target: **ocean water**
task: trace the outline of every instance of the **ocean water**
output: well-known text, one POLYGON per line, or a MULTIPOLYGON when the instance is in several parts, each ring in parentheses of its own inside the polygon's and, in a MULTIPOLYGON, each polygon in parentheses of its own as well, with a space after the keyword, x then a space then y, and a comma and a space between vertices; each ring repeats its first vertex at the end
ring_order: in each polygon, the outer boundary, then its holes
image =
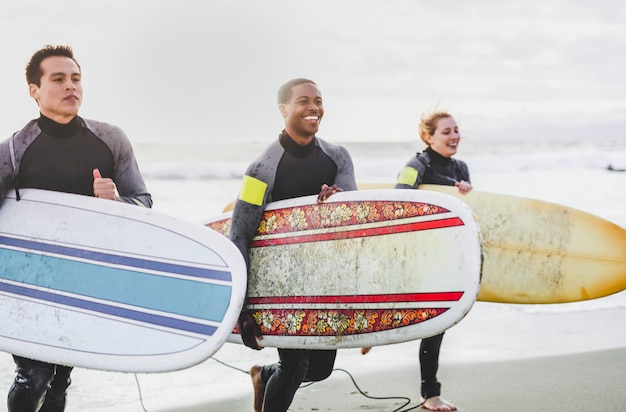
MULTIPOLYGON (((568 138, 512 140, 506 138, 495 140, 469 138, 462 140, 457 157, 468 163, 474 189, 478 190, 533 198, 560 204, 592 213, 626 229, 626 173, 608 169, 626 169, 626 138, 612 136, 589 139, 572 139, 568 138)), ((247 166, 272 140, 262 142, 237 142, 172 144, 174 143, 135 144, 135 151, 141 169, 154 200, 154 209, 188 220, 201 222, 222 212, 224 206, 237 197, 241 177, 247 166)), ((398 172, 415 152, 423 150, 424 145, 416 140, 399 142, 338 143, 346 147, 352 155, 358 182, 393 183, 398 172)), ((626 305, 626 291, 605 298, 582 302, 553 305, 509 305, 480 303, 484 310, 500 311, 504 310, 529 312, 544 311, 556 312, 600 309, 626 305)))
MULTIPOLYGON (((550 140, 496 140, 464 139, 456 157, 468 163, 474 188, 478 190, 530 197, 574 207, 592 213, 626 228, 626 172, 609 171, 609 164, 615 169, 626 169, 626 137, 596 138, 590 140, 561 138, 550 140)), ((140 167, 155 201, 154 207, 159 210, 193 220, 201 220, 220 212, 223 206, 237 195, 241 178, 247 166, 272 140, 263 142, 233 143, 139 143, 135 148, 140 167)), ((417 141, 366 143, 338 143, 348 148, 352 156, 358 181, 392 183, 399 171, 414 153, 423 149, 425 145, 417 141)))

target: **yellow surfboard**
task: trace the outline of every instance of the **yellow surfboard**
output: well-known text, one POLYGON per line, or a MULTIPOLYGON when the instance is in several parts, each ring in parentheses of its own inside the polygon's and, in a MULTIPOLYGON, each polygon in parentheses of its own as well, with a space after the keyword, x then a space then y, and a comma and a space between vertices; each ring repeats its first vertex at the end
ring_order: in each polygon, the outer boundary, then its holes
MULTIPOLYGON (((473 190, 467 195, 460 195, 457 188, 451 186, 421 185, 420 189, 436 191, 460 198, 471 208, 481 228, 484 259, 481 284, 477 300, 491 302, 533 304, 573 302, 603 297, 626 289, 626 230, 611 222, 597 216, 570 207, 533 199, 473 190)), ((379 189, 394 187, 389 184, 360 184, 359 189, 379 189)))

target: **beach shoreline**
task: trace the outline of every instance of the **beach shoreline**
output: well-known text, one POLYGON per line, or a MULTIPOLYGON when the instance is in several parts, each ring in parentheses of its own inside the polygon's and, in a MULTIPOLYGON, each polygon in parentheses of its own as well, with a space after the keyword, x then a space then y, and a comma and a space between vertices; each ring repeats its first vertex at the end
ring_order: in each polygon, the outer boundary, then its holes
MULTIPOLYGON (((617 411, 624 407, 626 396, 623 389, 626 384, 626 371, 623 366, 626 358, 626 348, 622 348, 574 354, 502 361, 445 365, 438 377, 443 381, 443 397, 457 406, 459 411, 488 412, 512 411, 517 412, 536 412, 561 410, 572 411, 617 411)), ((358 388, 343 371, 336 369, 328 379, 300 389, 289 411, 355 411, 364 410, 378 412, 425 410, 418 407, 420 398, 415 368, 404 367, 384 374, 376 373, 353 375, 358 388), (386 384, 381 387, 381 380, 386 384), (363 391, 370 399, 359 391, 363 391)), ((252 393, 199 405, 166 410, 172 412, 240 412, 252 410, 252 393)))
MULTIPOLYGON (((626 328, 622 327, 626 314, 626 307, 586 310, 583 304, 579 310, 557 311, 530 307, 477 302, 465 319, 447 331, 442 348, 439 377, 443 385, 442 397, 453 402, 463 411, 483 412, 498 411, 552 411, 556 409, 571 411, 618 411, 626 402, 626 328)), ((255 352, 241 345, 226 343, 213 357, 191 368, 174 372, 150 374, 138 374, 107 372, 77 368, 73 374, 73 383, 69 390, 67 412, 142 412, 156 412, 251 411, 252 388, 247 370, 253 365, 277 361, 276 349, 270 348, 255 352)), ((366 355, 361 355, 359 348, 340 350, 335 365, 336 371, 326 380, 299 389, 290 411, 394 411, 406 402, 399 399, 383 400, 368 399, 360 393, 344 371, 348 371, 361 389, 372 397, 404 396, 411 399, 411 404, 402 410, 417 405, 419 400, 419 373, 417 357, 419 341, 376 347, 366 355)), ((0 359, 0 387, 7 392, 14 376, 14 366, 10 354, 4 354, 0 359)), ((3 403, 0 411, 7 411, 3 403)))
MULTIPOLYGON (((531 313, 511 311, 511 305, 479 304, 461 323, 447 331, 442 349, 439 378, 443 385, 442 396, 457 405, 461 411, 487 412, 504 411, 529 412, 563 410, 574 411, 618 411, 626 402, 626 394, 623 390, 626 379, 626 333, 621 326, 626 312, 626 308, 556 313, 539 311, 531 313)), ((339 351, 334 373, 326 380, 299 389, 290 411, 380 411, 409 410, 419 404, 419 368, 417 360, 419 341, 378 347, 363 357, 356 348, 339 351), (370 396, 394 399, 370 399, 361 394, 355 385, 370 396), (401 397, 411 399, 407 405, 401 397)), ((160 409, 164 412, 197 412, 201 411, 228 412, 251 411, 252 389, 248 376, 241 374, 239 380, 245 391, 226 399, 210 400, 202 404, 160 409)))

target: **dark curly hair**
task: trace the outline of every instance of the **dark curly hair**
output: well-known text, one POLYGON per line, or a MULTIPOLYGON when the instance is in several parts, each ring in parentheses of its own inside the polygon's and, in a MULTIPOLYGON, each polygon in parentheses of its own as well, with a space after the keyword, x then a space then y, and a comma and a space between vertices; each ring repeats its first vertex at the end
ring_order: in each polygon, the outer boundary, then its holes
POLYGON ((293 94, 292 92, 292 88, 299 85, 309 83, 317 86, 316 83, 311 80, 304 78, 297 78, 289 81, 284 84, 279 88, 278 93, 277 99, 279 104, 287 104, 291 98, 293 94))
POLYGON ((80 66, 74 57, 72 48, 68 46, 62 45, 53 46, 51 45, 46 45, 45 47, 34 53, 26 67, 26 78, 27 84, 34 84, 39 87, 41 84, 41 78, 43 74, 41 67, 41 64, 44 59, 55 56, 67 57, 73 60, 77 65, 80 71, 80 66))

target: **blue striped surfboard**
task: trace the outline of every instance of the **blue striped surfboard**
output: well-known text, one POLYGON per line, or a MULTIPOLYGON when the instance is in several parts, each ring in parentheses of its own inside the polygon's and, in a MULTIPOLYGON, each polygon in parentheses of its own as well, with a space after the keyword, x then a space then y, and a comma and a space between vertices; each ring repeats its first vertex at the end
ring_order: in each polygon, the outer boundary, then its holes
POLYGON ((234 327, 245 297, 246 279, 245 263, 237 248, 227 239, 201 225, 167 216, 145 208, 83 196, 31 189, 25 189, 19 202, 7 195, 0 209, 0 307, 5 319, 0 326, 0 350, 48 362, 104 370, 130 372, 160 372, 186 368, 207 359, 221 347, 234 327))

